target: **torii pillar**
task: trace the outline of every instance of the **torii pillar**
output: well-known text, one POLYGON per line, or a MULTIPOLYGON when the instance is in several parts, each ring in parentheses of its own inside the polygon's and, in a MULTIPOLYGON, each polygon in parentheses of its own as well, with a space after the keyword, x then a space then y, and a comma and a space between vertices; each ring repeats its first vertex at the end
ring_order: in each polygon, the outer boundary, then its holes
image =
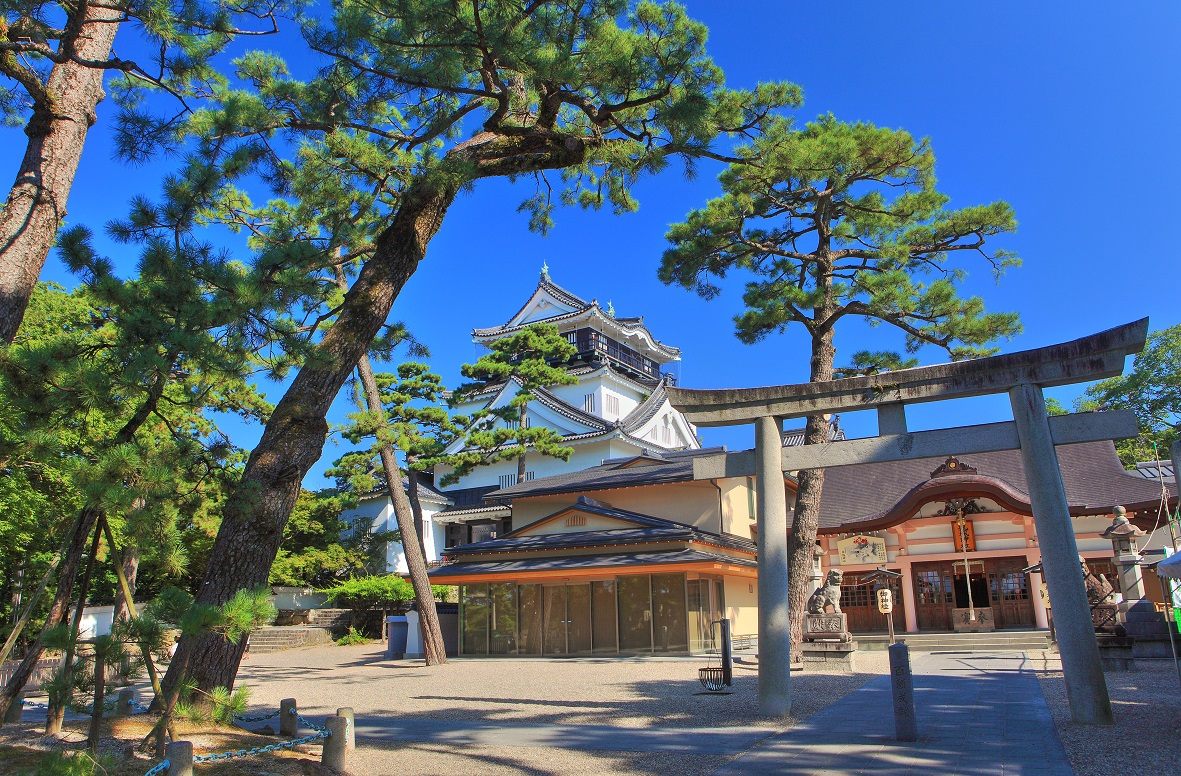
POLYGON ((790 619, 788 605, 788 558, 786 494, 781 459, 783 443, 781 421, 771 416, 762 416, 755 423, 756 495, 759 538, 757 547, 758 579, 758 680, 760 711, 767 716, 785 716, 791 712, 790 675, 790 619))
POLYGON ((1083 580, 1055 445, 1133 437, 1138 433, 1134 415, 1126 411, 1047 417, 1042 388, 1090 381, 1122 374, 1125 356, 1143 350, 1149 321, 1145 319, 1069 342, 1010 354, 824 382, 741 389, 699 390, 666 388, 672 405, 698 426, 756 425, 755 450, 694 458, 694 479, 757 476, 759 605, 759 683, 761 712, 775 717, 791 710, 786 497, 782 472, 876 462, 917 459, 1021 449, 1045 576, 1051 598, 1073 720, 1085 724, 1111 724, 1112 714, 1083 580), (921 432, 907 431, 905 405, 1008 392, 1015 421, 921 432), (879 437, 782 448, 781 425, 783 419, 866 409, 877 410, 879 437))

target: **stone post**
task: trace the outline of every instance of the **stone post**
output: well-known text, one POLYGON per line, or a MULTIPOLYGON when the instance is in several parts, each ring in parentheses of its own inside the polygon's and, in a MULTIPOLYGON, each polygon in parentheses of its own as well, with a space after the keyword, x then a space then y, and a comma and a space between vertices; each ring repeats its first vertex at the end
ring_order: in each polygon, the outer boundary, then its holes
POLYGON ((406 612, 407 626, 408 624, 406 651, 403 658, 410 659, 420 659, 425 657, 421 629, 421 618, 417 610, 412 608, 406 612))
POLYGON ((355 717, 354 710, 350 707, 341 707, 336 710, 336 715, 345 719, 347 723, 346 746, 350 751, 355 749, 355 717))
POLYGON ((790 677, 790 623, 788 609, 787 507, 782 464, 782 432, 780 420, 768 416, 757 419, 755 430, 756 486, 758 529, 758 675, 760 710, 766 716, 785 716, 791 711, 790 677))
POLYGON ((166 748, 166 759, 170 762, 167 772, 168 776, 193 776, 193 744, 189 741, 176 740, 169 743, 166 748))
POLYGON ((134 688, 123 688, 118 692, 118 697, 113 716, 118 717, 130 716, 134 714, 135 692, 134 688))
POLYGON ((279 731, 280 735, 288 737, 295 737, 298 730, 298 722, 297 703, 294 698, 281 699, 279 711, 279 731))
POLYGON ((913 742, 917 740, 917 716, 914 702, 913 679, 907 644, 898 641, 888 647, 893 705, 896 734, 896 740, 913 742))
POLYGON ((23 700, 19 695, 13 698, 4 717, 4 723, 17 723, 21 722, 23 713, 23 700))
POLYGON ((322 764, 340 773, 347 773, 347 760, 348 756, 347 735, 348 721, 342 716, 331 716, 326 721, 326 725, 329 735, 324 741, 322 752, 322 764))
POLYGON ((1113 724, 1112 711, 1079 562, 1077 546, 1041 388, 1030 384, 1022 384, 1011 389, 1009 393, 1021 447, 1021 454, 1033 511, 1044 575, 1048 584, 1072 718, 1076 722, 1086 724, 1113 724))

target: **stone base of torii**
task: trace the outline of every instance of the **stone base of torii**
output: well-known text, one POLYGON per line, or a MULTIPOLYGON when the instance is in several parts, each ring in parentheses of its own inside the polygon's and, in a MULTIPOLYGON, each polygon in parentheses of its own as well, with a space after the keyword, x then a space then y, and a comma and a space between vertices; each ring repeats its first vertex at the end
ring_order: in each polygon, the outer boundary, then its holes
POLYGON ((1142 320, 1065 343, 1010 354, 824 382, 756 388, 707 390, 667 388, 672 405, 698 426, 755 425, 755 450, 694 459, 695 479, 755 475, 758 512, 759 695, 761 712, 771 716, 786 715, 791 709, 786 493, 783 472, 866 463, 1020 449, 1049 593, 1054 603, 1055 624, 1072 716, 1077 723, 1111 724, 1112 712, 1084 586, 1055 445, 1133 437, 1138 433, 1135 418, 1127 411, 1047 417, 1042 388, 1085 382, 1122 374, 1125 357, 1144 348, 1149 320, 1142 320), (912 433, 906 429, 905 405, 1008 392, 1014 421, 912 433), (786 419, 876 408, 880 436, 799 447, 782 447, 782 422, 786 419))

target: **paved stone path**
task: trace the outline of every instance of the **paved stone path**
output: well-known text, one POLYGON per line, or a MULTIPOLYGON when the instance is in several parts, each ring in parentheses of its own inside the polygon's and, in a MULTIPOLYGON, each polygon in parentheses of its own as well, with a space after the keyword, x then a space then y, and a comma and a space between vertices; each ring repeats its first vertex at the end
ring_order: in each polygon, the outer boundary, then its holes
POLYGON ((716 776, 747 776, 765 774, 873 774, 877 776, 924 774, 1067 776, 1073 775, 1036 677, 1022 653, 1003 652, 991 653, 917 653, 911 654, 920 741, 908 744, 895 741, 889 676, 879 677, 789 730, 771 736, 716 772, 716 776))
POLYGON ((399 719, 384 720, 376 724, 357 718, 356 736, 367 743, 395 744, 408 741, 437 743, 458 746, 546 747, 580 750, 723 755, 741 753, 769 735, 767 730, 736 727, 712 727, 626 728, 603 725, 507 724, 503 722, 475 720, 399 719))

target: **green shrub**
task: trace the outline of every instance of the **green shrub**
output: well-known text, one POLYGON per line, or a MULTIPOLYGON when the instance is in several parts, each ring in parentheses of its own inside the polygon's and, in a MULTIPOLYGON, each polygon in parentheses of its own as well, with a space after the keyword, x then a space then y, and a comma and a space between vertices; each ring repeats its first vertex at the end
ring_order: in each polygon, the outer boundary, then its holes
POLYGON ((19 776, 93 776, 113 772, 115 765, 115 759, 109 755, 101 755, 96 759, 87 752, 69 753, 56 752, 46 756, 40 761, 35 769, 21 771, 19 776))
POLYGON ((356 629, 350 626, 348 633, 335 641, 336 645, 345 646, 363 644, 371 641, 367 637, 356 631, 356 629))
POLYGON ((396 575, 356 577, 322 591, 333 604, 344 602, 357 609, 378 608, 394 608, 414 600, 413 586, 408 581, 396 575))

